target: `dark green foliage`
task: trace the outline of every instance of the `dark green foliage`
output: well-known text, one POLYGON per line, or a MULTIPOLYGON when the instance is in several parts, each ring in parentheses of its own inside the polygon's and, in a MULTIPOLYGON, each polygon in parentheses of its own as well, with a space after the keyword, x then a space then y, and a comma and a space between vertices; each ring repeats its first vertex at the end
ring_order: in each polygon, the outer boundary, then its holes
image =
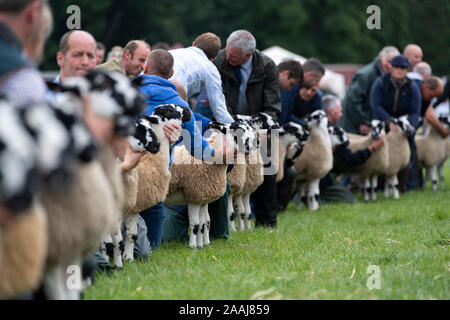
POLYGON ((179 42, 188 47, 198 34, 209 31, 220 36, 224 46, 227 36, 234 30, 244 28, 255 34, 259 50, 275 44, 307 57, 313 56, 325 63, 358 63, 365 64, 371 61, 384 45, 395 45, 402 51, 407 43, 418 43, 424 50, 424 60, 430 63, 435 74, 444 75, 449 73, 448 65, 450 1, 446 0, 423 1, 417 0, 361 0, 355 1, 333 0, 255 0, 248 1, 224 0, 191 0, 187 1, 169 0, 50 0, 55 18, 55 27, 46 49, 46 56, 42 69, 56 69, 55 55, 60 37, 66 31, 67 7, 74 3, 81 8, 81 17, 82 28, 89 31, 109 49, 115 45, 125 45, 128 40, 144 38, 151 44, 161 41, 169 43, 179 42), (374 4, 381 8, 381 30, 370 30, 365 26, 369 16, 366 12, 367 7, 374 4))

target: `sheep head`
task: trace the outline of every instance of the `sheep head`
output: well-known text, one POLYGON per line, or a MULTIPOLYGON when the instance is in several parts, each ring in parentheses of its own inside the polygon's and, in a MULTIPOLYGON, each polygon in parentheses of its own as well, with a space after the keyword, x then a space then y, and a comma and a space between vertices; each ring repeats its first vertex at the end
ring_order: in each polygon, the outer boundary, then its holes
POLYGON ((328 129, 331 141, 332 146, 336 146, 341 145, 348 142, 348 137, 346 132, 340 127, 336 127, 330 126, 332 127, 328 127, 328 129))
POLYGON ((375 119, 371 121, 371 135, 374 140, 378 139, 385 134, 385 123, 379 120, 375 119))
POLYGON ((303 125, 292 122, 288 122, 281 127, 279 133, 281 138, 282 137, 286 140, 286 144, 289 144, 293 142, 297 142, 301 144, 303 144, 308 140, 310 136, 310 133, 303 125))
POLYGON ((414 132, 414 128, 410 123, 408 120, 408 116, 406 115, 401 117, 393 119, 394 123, 404 132, 408 135, 412 135, 414 132))
POLYGON ((328 120, 325 111, 321 110, 315 110, 308 118, 308 124, 311 128, 313 127, 317 127, 326 128, 328 124, 328 120))
POLYGON ((139 116, 134 122, 136 129, 134 135, 128 137, 132 151, 137 152, 141 152, 148 151, 155 154, 159 151, 160 147, 160 143, 151 125, 149 117, 143 116, 139 116))

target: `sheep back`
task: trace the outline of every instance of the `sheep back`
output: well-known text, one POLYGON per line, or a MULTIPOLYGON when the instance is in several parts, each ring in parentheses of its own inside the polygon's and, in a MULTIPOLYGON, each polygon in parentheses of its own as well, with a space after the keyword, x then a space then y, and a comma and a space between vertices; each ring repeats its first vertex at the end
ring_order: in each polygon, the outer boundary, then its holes
POLYGON ((443 138, 432 128, 431 128, 428 136, 416 136, 415 139, 416 148, 417 152, 417 156, 419 163, 426 167, 430 167, 436 165, 444 159, 446 151, 445 148, 445 142, 443 138))
POLYGON ((0 259, 0 299, 9 298, 16 298, 21 295, 36 289, 40 283, 45 264, 47 245, 47 220, 43 207, 36 204, 27 212, 22 214, 6 226, 2 227, 0 231, 0 251, 2 255, 2 259, 0 259))
POLYGON ((138 180, 138 189, 136 205, 132 210, 132 212, 137 213, 147 209, 165 200, 168 191, 171 178, 171 173, 169 170, 169 157, 168 150, 162 149, 158 153, 154 154, 147 152, 142 158, 137 166, 138 180))
MULTIPOLYGON (((363 179, 372 175, 379 175, 385 173, 389 165, 389 151, 387 143, 384 143, 379 149, 372 153, 368 160, 363 164, 359 166, 355 166, 350 168, 349 172, 359 174, 363 179)), ((355 139, 349 139, 350 141, 349 147, 352 152, 365 149, 369 147, 373 141, 373 138, 370 136, 362 136, 355 139)))
POLYGON ((403 132, 392 132, 392 131, 387 134, 386 138, 386 142, 388 145, 389 157, 389 163, 385 173, 388 176, 392 176, 398 173, 402 169, 406 167, 409 163, 411 153, 408 141, 403 132))
POLYGON ((310 139, 305 143, 304 148, 301 154, 297 159, 294 165, 297 180, 308 181, 313 181, 321 178, 327 174, 332 169, 333 163, 333 159, 332 150, 330 145, 319 129, 315 128, 311 130, 310 139))
POLYGON ((98 247, 106 233, 112 233, 111 227, 117 222, 115 201, 111 187, 99 162, 94 161, 79 166, 75 175, 73 183, 66 192, 43 192, 41 199, 48 215, 48 230, 49 242, 47 262, 50 266, 66 263, 72 263, 74 258, 79 258, 89 253, 98 247))

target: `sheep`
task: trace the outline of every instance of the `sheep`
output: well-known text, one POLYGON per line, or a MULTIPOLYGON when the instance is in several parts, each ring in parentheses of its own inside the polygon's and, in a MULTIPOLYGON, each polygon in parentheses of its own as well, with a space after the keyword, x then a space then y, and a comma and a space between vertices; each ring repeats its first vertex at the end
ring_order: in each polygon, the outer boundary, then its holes
MULTIPOLYGON (((37 288, 41 280, 44 269, 47 245, 47 239, 46 235, 47 229, 45 214, 34 196, 38 190, 40 171, 40 158, 43 145, 36 142, 22 121, 19 113, 15 106, 2 98, 0 104, 0 211, 14 215, 4 224, 0 223, 0 299, 16 298, 37 288)), ((54 155, 55 150, 50 149, 48 157, 54 155)), ((51 128, 47 127, 42 130, 51 128)))
MULTIPOLYGON (((72 290, 65 285, 65 271, 68 265, 80 265, 81 259, 89 254, 100 246, 105 235, 111 233, 119 234, 114 240, 114 250, 120 250, 121 233, 116 230, 116 222, 120 216, 119 206, 123 198, 120 188, 120 178, 115 157, 113 156, 109 145, 101 142, 99 148, 100 155, 98 159, 90 159, 80 163, 76 170, 73 182, 68 189, 60 192, 51 190, 44 191, 40 198, 47 212, 49 244, 46 271, 43 285, 46 296, 50 299, 78 299, 81 287, 77 286, 72 290)), ((139 91, 136 84, 132 84, 125 77, 112 73, 92 71, 82 78, 69 78, 63 81, 63 86, 83 94, 90 98, 91 109, 86 108, 84 115, 89 116, 85 121, 92 126, 92 112, 105 118, 114 120, 114 134, 124 136, 133 133, 132 120, 145 106, 145 99, 139 91)), ((80 274, 75 274, 73 278, 81 283, 80 274)), ((78 110, 82 108, 81 101, 78 97, 78 110)), ((90 130, 97 129, 90 126, 90 130)))
POLYGON ((390 131, 386 137, 386 142, 388 145, 389 157, 389 162, 385 174, 385 185, 384 194, 388 198, 391 193, 396 201, 399 199, 398 181, 397 175, 399 171, 409 165, 411 153, 407 135, 410 135, 415 131, 407 119, 407 116, 403 116, 399 118, 393 119, 394 122, 399 128, 398 132, 390 131))
POLYGON ((171 174, 169 170, 170 154, 170 143, 163 130, 164 125, 168 123, 176 123, 180 125, 185 122, 191 120, 191 112, 186 108, 178 105, 170 104, 157 106, 154 111, 151 117, 141 117, 142 125, 145 120, 149 122, 160 144, 158 152, 146 153, 142 158, 136 168, 132 170, 124 176, 125 189, 130 190, 137 185, 136 196, 134 204, 130 203, 123 209, 123 214, 125 218, 126 236, 125 246, 123 254, 124 260, 132 263, 134 246, 137 235, 137 221, 139 212, 147 209, 163 201, 166 197, 169 187, 169 183, 171 179, 171 174))
MULTIPOLYGON (((433 192, 437 189, 437 183, 436 170, 437 166, 446 159, 446 144, 448 144, 447 140, 442 137, 437 130, 430 126, 430 127, 425 136, 415 136, 415 141, 418 160, 421 165, 426 168, 426 176, 422 187, 425 188, 428 180, 431 179, 433 192)), ((449 120, 448 116, 440 116, 439 119, 443 125, 448 128, 449 124, 449 120)))
POLYGON ((443 168, 444 164, 446 161, 450 156, 450 138, 448 137, 447 137, 445 146, 445 150, 446 150, 444 159, 438 164, 437 169, 440 183, 440 187, 443 191, 444 187, 444 181, 443 168))
MULTIPOLYGON (((367 203, 371 199, 376 202, 377 176, 385 173, 389 164, 389 152, 388 145, 385 143, 371 155, 365 163, 359 166, 354 167, 350 167, 342 163, 338 162, 334 164, 339 172, 344 173, 354 173, 360 175, 364 180, 364 198, 367 203)), ((385 135, 385 124, 379 120, 371 120, 371 134, 368 136, 363 136, 352 134, 348 134, 349 142, 350 142, 349 147, 352 152, 364 149, 370 146, 374 139, 378 139, 384 135, 385 135)))
POLYGON ((170 183, 169 190, 165 203, 171 205, 182 205, 187 203, 190 228, 190 237, 189 246, 192 248, 201 248, 205 245, 209 245, 210 241, 209 237, 210 221, 208 210, 208 204, 218 199, 223 196, 226 190, 227 177, 226 173, 228 164, 223 162, 223 158, 226 154, 228 160, 229 151, 237 145, 241 146, 245 146, 247 153, 255 142, 249 141, 252 137, 244 130, 242 135, 238 134, 233 137, 238 141, 235 146, 232 136, 229 132, 245 128, 239 123, 235 123, 224 125, 213 122, 208 125, 214 132, 208 140, 208 143, 214 147, 214 157, 206 161, 202 161, 193 157, 182 147, 176 147, 174 153, 174 161, 171 167, 172 179, 170 183), (223 141, 226 140, 227 152, 223 155, 223 141))
POLYGON ((299 199, 304 200, 305 194, 307 194, 306 201, 309 209, 314 211, 319 208, 319 180, 323 177, 332 169, 333 161, 331 141, 327 127, 328 122, 326 114, 323 110, 317 110, 312 113, 308 122, 310 129, 311 136, 305 145, 303 151, 296 161, 294 165, 296 172, 296 179, 299 186, 299 199))

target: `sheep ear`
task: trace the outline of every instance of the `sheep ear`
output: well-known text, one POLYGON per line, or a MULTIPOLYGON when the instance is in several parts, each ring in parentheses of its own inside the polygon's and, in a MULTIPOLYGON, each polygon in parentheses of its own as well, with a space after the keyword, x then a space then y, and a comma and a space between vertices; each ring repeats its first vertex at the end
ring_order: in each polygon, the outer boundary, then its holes
POLYGON ((159 118, 154 116, 145 116, 145 117, 150 123, 154 124, 158 124, 159 122, 159 118))
POLYGON ((188 108, 182 107, 183 109, 183 114, 182 119, 181 119, 183 123, 191 120, 192 116, 192 114, 188 108))
POLYGON ((281 127, 279 130, 279 136, 283 136, 287 133, 285 129, 283 128, 285 127, 281 127))
POLYGON ((222 124, 214 121, 209 123, 208 128, 212 129, 213 130, 217 130, 224 134, 226 134, 226 129, 223 124, 222 124))

